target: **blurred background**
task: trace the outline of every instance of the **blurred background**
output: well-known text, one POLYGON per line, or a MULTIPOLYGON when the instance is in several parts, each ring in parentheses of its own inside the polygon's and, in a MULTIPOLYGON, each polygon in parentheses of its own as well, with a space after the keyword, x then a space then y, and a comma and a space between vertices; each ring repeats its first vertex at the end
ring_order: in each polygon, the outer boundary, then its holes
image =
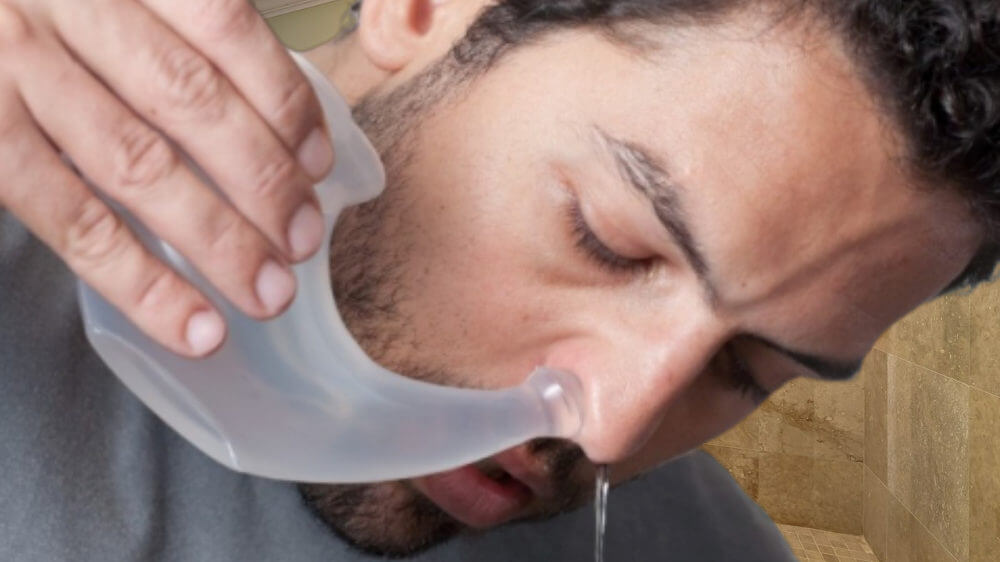
POLYGON ((295 50, 307 50, 333 38, 344 22, 351 19, 351 6, 355 0, 252 0, 257 9, 266 19, 273 30, 286 46, 295 50))
MULTIPOLYGON (((1000 323, 1000 284, 936 300, 901 320, 879 340, 859 375, 852 382, 836 383, 799 380, 786 386, 738 426, 705 446, 780 526, 800 559, 825 561, 876 560, 883 562, 994 562, 1000 559, 1000 323)), ((274 31, 290 49, 305 50, 332 39, 350 14, 351 0, 253 0, 274 31)))

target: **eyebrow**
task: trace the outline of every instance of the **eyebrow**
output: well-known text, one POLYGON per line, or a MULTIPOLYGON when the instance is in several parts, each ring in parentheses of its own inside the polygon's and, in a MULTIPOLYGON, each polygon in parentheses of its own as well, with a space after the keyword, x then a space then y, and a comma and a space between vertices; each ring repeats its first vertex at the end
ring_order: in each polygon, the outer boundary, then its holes
MULTIPOLYGON (((709 263, 695 241, 678 194, 685 189, 675 182, 664 166, 646 149, 638 144, 617 138, 595 126, 594 130, 613 158, 621 179, 649 200, 657 217, 680 248, 696 275, 711 306, 716 307, 719 301, 719 292, 713 283, 709 263)), ((785 356, 815 373, 822 379, 833 381, 842 381, 852 378, 860 369, 863 359, 843 361, 793 350, 759 336, 745 334, 745 337, 757 342, 785 356)))
POLYGON ((684 190, 674 182, 663 166, 642 146, 616 138, 599 128, 594 127, 604 146, 611 154, 622 179, 650 201, 659 220, 668 231, 683 253, 696 274, 709 301, 714 306, 718 301, 718 292, 711 280, 709 264, 695 242, 679 199, 678 192, 684 190))

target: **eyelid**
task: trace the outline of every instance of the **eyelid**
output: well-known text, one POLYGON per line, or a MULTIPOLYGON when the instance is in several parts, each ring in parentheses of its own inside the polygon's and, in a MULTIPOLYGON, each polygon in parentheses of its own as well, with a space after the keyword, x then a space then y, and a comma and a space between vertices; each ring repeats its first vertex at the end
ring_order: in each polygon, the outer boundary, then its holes
POLYGON ((575 245, 596 263, 614 273, 627 273, 639 271, 648 271, 654 263, 653 258, 646 258, 638 259, 624 256, 608 247, 594 231, 587 221, 579 200, 574 197, 566 210, 574 238, 575 245))

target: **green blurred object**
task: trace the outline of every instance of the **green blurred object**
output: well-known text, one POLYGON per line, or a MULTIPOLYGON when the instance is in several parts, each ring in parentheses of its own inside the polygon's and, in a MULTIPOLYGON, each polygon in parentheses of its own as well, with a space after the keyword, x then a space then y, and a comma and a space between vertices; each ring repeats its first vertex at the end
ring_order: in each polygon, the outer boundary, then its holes
POLYGON ((272 16, 267 18, 267 23, 286 47, 297 51, 308 50, 353 30, 356 25, 356 13, 351 9, 356 0, 332 0, 322 4, 272 16))

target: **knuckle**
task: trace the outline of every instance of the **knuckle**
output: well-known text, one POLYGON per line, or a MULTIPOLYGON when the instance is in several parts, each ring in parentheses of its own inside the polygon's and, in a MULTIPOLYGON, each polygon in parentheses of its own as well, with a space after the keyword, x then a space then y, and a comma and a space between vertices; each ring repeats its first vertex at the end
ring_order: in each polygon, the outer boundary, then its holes
POLYGON ((78 209, 65 233, 65 249, 67 260, 81 268, 90 269, 112 262, 126 250, 128 239, 126 228, 122 220, 97 198, 89 197, 78 209))
POLYGON ((0 53, 20 47, 30 42, 34 35, 32 29, 27 20, 9 0, 0 0, 0 53))
POLYGON ((214 254, 223 255, 227 255, 232 250, 241 246, 240 241, 242 237, 242 223, 240 217, 233 212, 224 212, 216 215, 215 219, 208 224, 206 233, 207 249, 214 254))
POLYGON ((167 268, 161 267, 152 275, 135 289, 134 298, 135 307, 140 310, 151 312, 159 311, 172 304, 176 304, 178 294, 182 288, 180 280, 177 275, 167 268))
POLYGON ((221 76, 209 61, 196 52, 185 46, 167 51, 159 60, 157 76, 163 93, 166 106, 173 111, 201 121, 215 122, 222 116, 225 106, 223 80, 221 76))
POLYGON ((205 39, 212 40, 230 40, 249 35, 256 26, 258 13, 250 8, 250 4, 245 0, 202 0, 196 20, 200 22, 200 26, 205 39))
POLYGON ((276 198, 284 191, 294 184, 297 177, 297 166, 291 159, 284 157, 270 159, 259 167, 253 177, 251 184, 251 194, 257 198, 268 199, 276 198))
POLYGON ((293 138, 285 138, 293 144, 302 139, 297 138, 306 134, 310 119, 315 113, 313 107, 312 88, 304 79, 296 79, 280 92, 273 110, 270 116, 270 122, 275 129, 293 138))
POLYGON ((130 195, 144 190, 148 190, 173 171, 177 165, 177 156, 166 140, 152 129, 136 121, 131 121, 116 138, 112 152, 112 187, 130 195))

